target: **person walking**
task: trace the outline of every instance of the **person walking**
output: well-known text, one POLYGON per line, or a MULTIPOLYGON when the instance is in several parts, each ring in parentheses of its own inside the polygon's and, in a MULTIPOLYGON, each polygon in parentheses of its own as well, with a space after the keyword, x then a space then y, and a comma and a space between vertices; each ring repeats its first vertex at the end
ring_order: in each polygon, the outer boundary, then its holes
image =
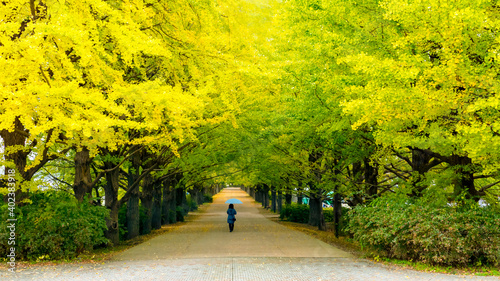
POLYGON ((235 216, 237 213, 235 209, 233 204, 230 204, 227 211, 228 216, 227 221, 229 225, 229 229, 231 233, 232 232, 234 228, 234 223, 236 220, 235 216))

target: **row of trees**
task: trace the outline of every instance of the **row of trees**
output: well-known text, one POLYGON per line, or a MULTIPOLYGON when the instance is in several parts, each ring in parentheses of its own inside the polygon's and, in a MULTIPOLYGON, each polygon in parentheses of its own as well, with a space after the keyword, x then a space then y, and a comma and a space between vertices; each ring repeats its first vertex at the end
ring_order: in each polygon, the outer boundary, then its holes
MULTIPOLYGON (((251 68, 259 59, 252 45, 253 40, 261 39, 252 35, 248 27, 259 22, 253 15, 262 8, 256 3, 242 3, 235 1, 151 1, 147 0, 115 1, 90 0, 80 1, 9 1, 0 3, 0 67, 5 72, 0 78, 0 124, 1 164, 6 175, 9 168, 16 171, 16 202, 21 205, 30 203, 30 194, 37 190, 58 189, 72 193, 80 203, 86 199, 109 209, 106 237, 114 244, 119 241, 119 208, 126 203, 128 239, 139 235, 139 205, 145 208, 147 217, 146 234, 152 228, 157 228, 168 221, 168 208, 174 208, 186 195, 186 190, 200 204, 203 193, 213 193, 223 180, 223 174, 239 172, 226 164, 238 155, 233 140, 225 133, 238 127, 237 117, 242 111, 241 107, 260 86, 254 82, 260 73, 251 68)), ((7 193, 7 179, 1 179, 2 192, 7 193)))
MULTIPOLYGON (((0 78, 0 128, 2 165, 17 171, 17 203, 29 203, 30 192, 43 187, 69 190, 79 201, 92 200, 109 208, 107 237, 114 243, 119 241, 118 210, 127 203, 129 239, 138 234, 138 200, 158 226, 161 197, 166 207, 174 194, 184 197, 186 189, 194 194, 221 181, 236 182, 253 187, 259 199, 267 205, 269 196, 284 194, 287 203, 292 193, 310 198, 310 224, 325 228, 321 204, 325 198, 332 196, 336 207, 343 201, 353 207, 366 204, 387 194, 400 193, 409 198, 441 198, 454 203, 467 199, 498 203, 500 177, 498 69, 498 6, 493 1, 394 0, 353 2, 312 0, 268 1, 162 1, 134 0, 113 2, 98 0, 72 1, 2 1, 0 31, 0 67, 8 72, 0 78)), ((340 220, 340 208, 335 208, 335 222, 340 220)))
POLYGON ((500 119, 498 87, 498 5, 491 1, 404 1, 396 0, 352 2, 346 1, 311 1, 293 0, 280 3, 275 16, 268 63, 281 71, 274 81, 280 88, 279 106, 275 106, 268 126, 257 132, 254 143, 262 143, 258 153, 254 153, 253 170, 248 175, 246 185, 286 191, 293 190, 311 198, 311 223, 324 230, 321 201, 330 196, 339 205, 342 200, 352 206, 363 205, 384 194, 400 192, 413 199, 428 195, 454 202, 469 199, 498 204, 500 178, 499 167, 500 119))

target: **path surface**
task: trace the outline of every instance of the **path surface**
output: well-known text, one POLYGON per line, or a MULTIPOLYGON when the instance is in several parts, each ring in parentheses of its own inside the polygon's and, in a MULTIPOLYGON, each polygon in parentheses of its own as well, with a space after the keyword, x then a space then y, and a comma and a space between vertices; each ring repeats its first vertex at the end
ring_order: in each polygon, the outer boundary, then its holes
POLYGON ((227 188, 215 196, 213 204, 195 220, 181 227, 175 231, 152 239, 117 256, 115 260, 144 260, 174 258, 261 257, 341 257, 345 258, 352 257, 349 253, 344 252, 310 236, 297 231, 292 231, 281 225, 266 219, 259 211, 259 205, 245 192, 238 188, 227 188), (244 204, 234 204, 237 212, 234 232, 229 232, 226 210, 229 206, 223 202, 231 198, 237 198, 244 204))
POLYGON ((18 271, 15 275, 7 272, 0 272, 0 280, 227 280, 404 280, 500 280, 495 277, 478 277, 425 273, 393 267, 382 266, 366 260, 356 258, 345 252, 302 233, 284 227, 265 218, 259 211, 260 206, 256 204, 250 196, 238 188, 227 188, 214 197, 214 203, 192 221, 176 229, 116 255, 113 260, 102 264, 65 265, 37 267, 18 271), (243 205, 234 205, 238 213, 234 231, 230 234, 226 220, 227 205, 223 203, 230 198, 237 198, 243 201, 243 205))

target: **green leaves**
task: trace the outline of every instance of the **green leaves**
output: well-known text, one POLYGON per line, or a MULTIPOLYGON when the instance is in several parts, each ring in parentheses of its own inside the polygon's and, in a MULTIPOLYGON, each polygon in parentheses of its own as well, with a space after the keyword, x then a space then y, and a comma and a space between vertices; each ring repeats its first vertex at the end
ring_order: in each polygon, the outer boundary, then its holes
POLYGON ((435 202, 429 203, 426 199, 412 200, 402 197, 388 196, 376 200, 369 207, 358 207, 349 213, 349 230, 360 243, 377 249, 389 256, 401 259, 420 261, 431 264, 450 265, 461 265, 474 264, 478 261, 496 266, 500 259, 498 252, 500 245, 500 240, 497 235, 493 235, 500 226, 500 221, 496 208, 491 206, 480 209, 475 202, 467 202, 458 207, 452 207, 445 205, 438 206, 435 202))
MULTIPOLYGON (((80 203, 70 194, 59 191, 41 191, 31 194, 32 203, 18 208, 20 213, 17 217, 16 255, 23 259, 36 260, 40 257, 47 256, 51 259, 71 258, 108 242, 104 235, 106 228, 105 219, 108 215, 108 210, 100 206, 94 206, 86 201, 80 203)), ((7 243, 2 243, 0 247, 7 252, 7 243)), ((9 214, 4 209, 8 205, 2 204, 0 209, 4 210, 3 214, 9 214)), ((2 227, 6 227, 7 219, 2 219, 2 227)))

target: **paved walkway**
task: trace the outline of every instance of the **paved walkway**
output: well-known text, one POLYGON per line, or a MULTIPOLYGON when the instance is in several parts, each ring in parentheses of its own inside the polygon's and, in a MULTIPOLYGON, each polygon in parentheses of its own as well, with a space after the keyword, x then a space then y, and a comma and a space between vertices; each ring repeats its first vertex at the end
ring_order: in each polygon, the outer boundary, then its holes
POLYGON ((192 221, 176 229, 123 252, 110 261, 102 264, 66 265, 39 267, 18 271, 15 275, 5 272, 0 273, 0 280, 227 280, 385 280, 500 280, 495 277, 469 277, 440 274, 425 273, 393 267, 382 266, 369 261, 355 258, 345 252, 302 233, 292 230, 266 219, 259 211, 260 206, 254 203, 253 199, 238 188, 227 188, 214 197, 214 203, 192 221), (234 205, 238 213, 234 232, 229 232, 225 213, 227 206, 224 202, 230 198, 237 198, 243 201, 243 205, 234 205))
POLYGON ((292 231, 281 225, 266 219, 259 211, 260 206, 245 192, 238 188, 227 188, 215 196, 213 204, 193 221, 167 234, 152 239, 117 256, 115 260, 150 260, 172 258, 235 257, 342 257, 347 258, 352 256, 345 252, 300 232, 292 231), (244 204, 234 204, 237 212, 234 232, 229 232, 226 210, 229 206, 223 202, 231 198, 237 198, 244 204))

